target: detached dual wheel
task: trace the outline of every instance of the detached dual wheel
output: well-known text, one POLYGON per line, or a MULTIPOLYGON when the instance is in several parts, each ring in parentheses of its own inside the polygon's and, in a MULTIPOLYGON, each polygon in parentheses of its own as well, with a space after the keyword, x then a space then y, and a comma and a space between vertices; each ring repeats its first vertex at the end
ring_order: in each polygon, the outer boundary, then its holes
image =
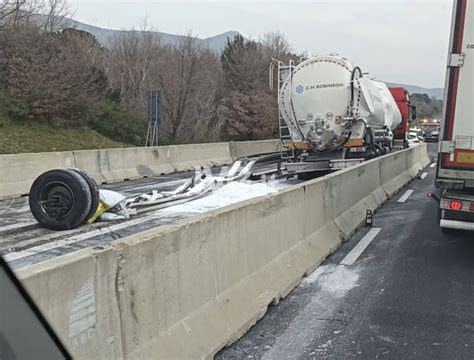
POLYGON ((65 169, 51 170, 39 176, 34 182, 30 190, 29 197, 30 210, 37 221, 43 226, 49 229, 56 230, 65 230, 72 229, 84 223, 94 214, 98 207, 99 203, 99 191, 96 183, 89 175, 78 169, 71 168, 65 169))

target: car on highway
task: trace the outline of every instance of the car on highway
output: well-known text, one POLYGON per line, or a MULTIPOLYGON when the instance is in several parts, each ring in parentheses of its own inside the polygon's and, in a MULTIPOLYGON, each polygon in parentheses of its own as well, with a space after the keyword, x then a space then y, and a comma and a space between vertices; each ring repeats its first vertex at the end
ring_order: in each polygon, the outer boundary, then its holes
POLYGON ((439 135, 439 131, 437 130, 423 130, 422 133, 423 139, 424 137, 425 142, 438 142, 439 135))
POLYGON ((422 143, 422 138, 421 140, 417 132, 409 132, 407 136, 408 146, 411 147, 415 146, 421 143, 422 143))

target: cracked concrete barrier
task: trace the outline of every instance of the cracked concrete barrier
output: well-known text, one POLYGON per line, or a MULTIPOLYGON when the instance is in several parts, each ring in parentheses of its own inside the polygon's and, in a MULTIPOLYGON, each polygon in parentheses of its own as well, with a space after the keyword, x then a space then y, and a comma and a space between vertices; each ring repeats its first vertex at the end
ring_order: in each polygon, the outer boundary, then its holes
POLYGON ((391 154, 334 174, 294 186, 275 193, 209 212, 115 241, 102 250, 87 249, 35 265, 19 272, 29 291, 76 359, 106 358, 149 359, 211 359, 220 349, 236 340, 264 315, 269 304, 277 303, 318 266, 363 222, 366 209, 379 207, 389 195, 383 187, 390 167, 410 173, 415 166, 420 167, 427 148, 420 147, 403 151, 414 156, 412 165, 410 156, 391 154))
POLYGON ((276 151, 279 141, 275 140, 260 141, 177 145, 142 148, 99 149, 90 150, 25 154, 0 155, 0 199, 16 197, 27 194, 34 180, 41 174, 49 170, 57 168, 74 167, 80 168, 91 174, 98 183, 122 181, 126 179, 133 179, 190 170, 198 166, 217 166, 230 164, 239 157, 265 153, 276 151))

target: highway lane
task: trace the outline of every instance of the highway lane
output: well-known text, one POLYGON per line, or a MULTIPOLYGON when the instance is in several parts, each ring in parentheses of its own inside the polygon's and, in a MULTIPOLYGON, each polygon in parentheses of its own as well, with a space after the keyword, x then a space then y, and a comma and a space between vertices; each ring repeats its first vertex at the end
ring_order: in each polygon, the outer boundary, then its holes
MULTIPOLYGON (((30 213, 27 196, 19 199, 0 201, 0 250, 14 269, 20 269, 51 258, 89 247, 104 247, 112 241, 121 238, 149 229, 173 223, 181 219, 194 215, 198 212, 205 212, 207 208, 201 209, 188 209, 176 208, 176 211, 159 211, 136 216, 126 220, 110 222, 98 222, 91 225, 85 225, 78 228, 66 231, 52 231, 40 227, 30 213)), ((183 183, 193 175, 192 171, 103 185, 99 187, 116 191, 128 196, 135 195, 155 189, 162 191, 174 189, 183 183)), ((268 162, 255 165, 258 171, 276 169, 276 162, 268 162)), ((294 180, 271 181, 272 186, 281 188, 298 182, 294 180)), ((217 176, 226 168, 216 167, 210 170, 217 176)), ((219 207, 216 203, 207 206, 209 210, 219 207)))
MULTIPOLYGON (((474 235, 467 232, 442 233, 437 223, 437 202, 426 197, 426 192, 434 190, 435 167, 427 167, 425 178, 415 180, 382 207, 374 216, 374 229, 363 227, 286 298, 276 306, 270 306, 267 313, 245 336, 218 354, 216 359, 352 359, 472 359, 474 354, 474 235)), ((430 154, 435 155, 437 145, 429 144, 430 154)))

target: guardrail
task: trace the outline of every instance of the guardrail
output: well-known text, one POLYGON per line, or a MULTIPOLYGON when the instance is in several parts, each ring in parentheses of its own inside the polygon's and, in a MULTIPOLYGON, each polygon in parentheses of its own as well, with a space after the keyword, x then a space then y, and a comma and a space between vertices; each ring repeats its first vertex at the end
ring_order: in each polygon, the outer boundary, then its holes
POLYGON ((412 179, 429 162, 425 144, 381 157, 333 174, 288 188, 267 196, 257 198, 118 240, 102 250, 86 249, 33 266, 19 272, 26 286, 75 358, 141 358, 182 359, 210 358, 224 346, 236 340, 265 313, 268 305, 284 297, 333 252, 364 222, 366 209, 374 210, 412 179))
POLYGON ((0 199, 16 197, 27 194, 33 181, 41 174, 49 170, 57 168, 74 167, 82 169, 91 174, 98 183, 122 181, 126 179, 133 179, 190 170, 197 166, 217 166, 231 163, 239 157, 278 151, 279 141, 275 140, 221 143, 178 145, 141 148, 123 148, 41 153, 0 155, 0 199))

